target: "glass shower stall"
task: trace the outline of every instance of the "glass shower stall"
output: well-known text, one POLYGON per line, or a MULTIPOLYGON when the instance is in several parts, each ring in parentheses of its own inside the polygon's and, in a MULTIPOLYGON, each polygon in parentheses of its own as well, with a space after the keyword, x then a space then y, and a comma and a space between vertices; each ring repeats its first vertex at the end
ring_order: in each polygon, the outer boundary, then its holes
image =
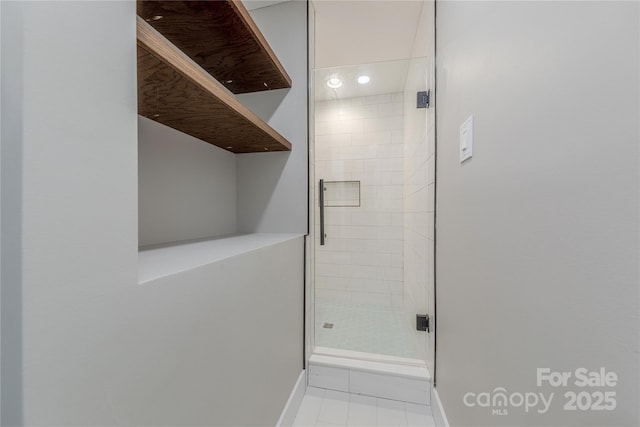
POLYGON ((314 140, 312 157, 313 201, 313 231, 314 353, 339 355, 348 357, 413 364, 432 365, 433 345, 427 332, 419 329, 420 317, 432 312, 433 267, 434 143, 428 143, 430 128, 428 121, 429 88, 429 60, 423 57, 400 60, 318 69, 314 73, 314 140))

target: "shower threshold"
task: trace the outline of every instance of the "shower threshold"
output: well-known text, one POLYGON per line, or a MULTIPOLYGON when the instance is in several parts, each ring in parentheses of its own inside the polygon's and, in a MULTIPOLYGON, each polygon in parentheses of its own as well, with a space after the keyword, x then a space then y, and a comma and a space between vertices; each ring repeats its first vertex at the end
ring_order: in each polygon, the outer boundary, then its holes
POLYGON ((316 347, 309 360, 308 382, 309 386, 345 392, 426 405, 430 405, 431 383, 431 378, 425 363, 419 360, 390 356, 321 347, 316 347))
POLYGON ((426 364, 423 360, 412 358, 408 358, 396 356, 348 350, 325 347, 319 346, 315 346, 313 353, 315 355, 319 355, 358 360, 363 361, 368 361, 377 362, 395 365, 406 365, 426 368, 426 364))

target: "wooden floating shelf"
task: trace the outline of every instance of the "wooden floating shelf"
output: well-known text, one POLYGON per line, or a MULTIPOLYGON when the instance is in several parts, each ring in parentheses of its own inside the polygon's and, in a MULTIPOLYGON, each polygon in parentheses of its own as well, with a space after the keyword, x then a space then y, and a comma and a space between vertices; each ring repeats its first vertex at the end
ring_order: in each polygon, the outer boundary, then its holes
POLYGON ((291 87, 291 79, 252 19, 249 13, 240 0, 190 1, 171 1, 137 0, 137 14, 168 39, 177 47, 231 91, 235 94, 291 87))
POLYGON ((241 103, 231 93, 184 53, 138 16, 137 20, 138 72, 138 111, 141 115, 234 153, 241 153, 291 150, 291 145, 287 140, 241 103))

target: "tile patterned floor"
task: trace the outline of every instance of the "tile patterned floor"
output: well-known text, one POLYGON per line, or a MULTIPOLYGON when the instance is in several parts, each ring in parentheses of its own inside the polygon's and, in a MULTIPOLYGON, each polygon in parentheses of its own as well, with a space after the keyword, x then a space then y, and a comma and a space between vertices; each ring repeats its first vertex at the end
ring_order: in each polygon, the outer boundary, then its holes
POLYGON ((432 416, 430 407, 426 406, 341 392, 309 387, 302 402, 292 427, 321 427, 325 426, 366 427, 436 427, 432 416))
POLYGON ((422 358, 419 348, 424 348, 425 342, 416 342, 406 316, 401 307, 393 307, 368 304, 347 304, 339 302, 316 300, 316 313, 315 338, 317 346, 411 358, 422 358), (322 327, 326 323, 332 323, 333 327, 329 329, 322 327))

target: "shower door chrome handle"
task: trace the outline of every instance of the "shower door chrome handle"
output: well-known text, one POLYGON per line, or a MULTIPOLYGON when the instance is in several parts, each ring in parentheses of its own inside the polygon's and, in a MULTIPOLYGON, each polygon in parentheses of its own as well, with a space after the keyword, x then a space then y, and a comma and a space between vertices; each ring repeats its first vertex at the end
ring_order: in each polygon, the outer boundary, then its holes
POLYGON ((324 216, 324 179, 319 179, 319 211, 320 233, 320 245, 325 245, 325 239, 324 216))

